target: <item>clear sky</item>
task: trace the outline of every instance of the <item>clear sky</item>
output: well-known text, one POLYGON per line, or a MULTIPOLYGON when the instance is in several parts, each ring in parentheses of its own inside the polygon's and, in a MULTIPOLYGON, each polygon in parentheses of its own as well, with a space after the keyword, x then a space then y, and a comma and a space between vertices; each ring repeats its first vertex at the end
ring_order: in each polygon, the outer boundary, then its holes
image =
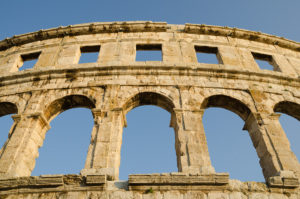
MULTIPOLYGON (((108 1, 90 0, 81 1, 77 0, 53 0, 49 1, 33 0, 21 1, 12 0, 0 2, 0 40, 16 35, 54 27, 91 22, 126 21, 146 20, 155 21, 164 21, 170 24, 179 24, 190 23, 216 25, 242 28, 281 36, 300 42, 300 28, 299 24, 300 16, 300 0, 295 0, 284 1, 280 0, 253 0, 249 1, 235 0, 222 1, 218 0, 203 1, 199 0, 154 0, 150 1, 138 0, 112 0, 108 1)), ((128 127, 124 129, 120 175, 120 179, 127 179, 128 173, 144 173, 177 171, 174 143, 174 131, 168 127, 171 114, 160 108, 149 106, 145 106, 134 109, 127 114, 128 127)), ((218 172, 229 172, 231 177, 246 181, 246 180, 263 181, 258 159, 247 132, 241 130, 244 122, 236 115, 223 109, 211 108, 205 112, 203 121, 207 137, 209 149, 213 165, 218 172)), ((44 145, 40 150, 40 156, 37 160, 37 166, 32 175, 55 173, 78 173, 83 167, 93 122, 91 112, 87 109, 75 109, 64 112, 51 122, 52 129, 48 132, 44 145)), ((281 121, 291 141, 293 151, 300 157, 300 150, 296 145, 300 141, 299 122, 293 119, 283 116, 281 121)), ((12 120, 6 116, 0 118, 0 146, 6 139, 12 120)))

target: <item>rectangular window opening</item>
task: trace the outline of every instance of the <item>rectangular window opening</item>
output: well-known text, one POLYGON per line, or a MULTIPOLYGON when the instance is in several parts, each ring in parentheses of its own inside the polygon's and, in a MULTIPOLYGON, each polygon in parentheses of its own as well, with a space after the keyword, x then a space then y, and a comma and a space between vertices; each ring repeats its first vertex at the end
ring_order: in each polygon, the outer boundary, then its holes
POLYGON ((137 44, 136 47, 136 61, 162 61, 162 45, 160 44, 137 44))
POLYGON ((79 64, 84 63, 88 63, 97 62, 98 60, 98 58, 100 50, 100 46, 98 45, 94 46, 84 46, 80 48, 81 54, 79 62, 79 64))
POLYGON ((217 47, 201 46, 195 46, 196 55, 197 57, 198 63, 218 64, 221 64, 222 62, 218 52, 218 48, 217 47))
POLYGON ((33 53, 25 54, 21 55, 21 63, 18 67, 20 71, 33 68, 35 65, 41 53, 42 52, 37 52, 33 53))
POLYGON ((260 69, 266 70, 279 71, 280 71, 279 67, 278 67, 273 58, 271 55, 262 54, 258 53, 252 52, 252 54, 256 62, 260 69))

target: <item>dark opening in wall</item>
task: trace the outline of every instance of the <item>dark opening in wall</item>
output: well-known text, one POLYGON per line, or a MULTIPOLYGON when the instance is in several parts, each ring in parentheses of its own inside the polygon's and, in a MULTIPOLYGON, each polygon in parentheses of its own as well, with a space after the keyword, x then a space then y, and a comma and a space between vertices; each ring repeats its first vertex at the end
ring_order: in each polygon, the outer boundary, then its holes
POLYGON ((21 62, 18 67, 20 71, 33 68, 35 65, 41 53, 42 52, 34 52, 36 53, 25 54, 21 55, 21 62))
POLYGON ((260 69, 266 70, 279 71, 280 71, 279 67, 278 66, 275 62, 272 56, 270 55, 258 53, 252 52, 252 54, 256 62, 260 69))
POLYGON ((96 46, 84 46, 80 48, 81 54, 80 58, 79 63, 88 63, 97 62, 98 60, 100 50, 100 46, 98 45, 94 45, 96 46))
POLYGON ((150 105, 140 106, 130 111, 126 116, 128 126, 124 128, 121 152, 120 177, 121 180, 127 180, 129 174, 144 174, 155 173, 178 172, 177 168, 175 146, 175 134, 173 128, 169 128, 171 114, 167 111, 159 107, 150 105))
POLYGON ((137 44, 136 47, 136 61, 162 61, 162 45, 160 44, 137 44))
POLYGON ((217 64, 222 64, 222 61, 220 57, 218 52, 218 48, 217 47, 199 46, 195 46, 196 55, 197 57, 198 63, 202 63, 217 64))

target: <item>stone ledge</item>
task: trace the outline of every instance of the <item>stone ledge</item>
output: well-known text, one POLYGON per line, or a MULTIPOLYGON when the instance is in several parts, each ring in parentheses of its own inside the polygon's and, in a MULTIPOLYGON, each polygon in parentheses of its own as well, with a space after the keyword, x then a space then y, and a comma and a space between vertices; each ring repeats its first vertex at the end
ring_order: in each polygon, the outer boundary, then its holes
POLYGON ((130 32, 165 32, 169 29, 175 32, 180 32, 184 31, 186 33, 210 35, 222 36, 235 38, 246 39, 252 41, 256 41, 272 45, 276 45, 293 50, 300 51, 300 47, 299 43, 285 38, 254 31, 247 30, 235 28, 216 26, 200 24, 171 25, 169 25, 165 22, 139 21, 125 21, 123 22, 100 22, 80 24, 76 25, 64 26, 28 33, 20 35, 16 35, 10 38, 7 38, 1 41, 0 42, 0 51, 5 50, 11 47, 38 41, 54 38, 61 38, 65 36, 88 35, 86 34, 105 33, 130 32), (183 31, 182 28, 176 29, 179 27, 183 27, 183 31))
POLYGON ((229 181, 229 173, 222 173, 203 175, 190 175, 179 173, 171 173, 169 174, 145 174, 129 175, 129 190, 141 190, 146 191, 150 189, 159 190, 165 190, 171 189, 177 190, 175 189, 181 190, 190 189, 188 190, 199 189, 217 189, 215 188, 220 187, 224 188, 228 183, 229 181))
MULTIPOLYGON (((262 71, 256 72, 244 70, 237 70, 227 69, 225 64, 223 68, 201 67, 201 64, 195 68, 184 65, 172 66, 168 64, 157 66, 127 65, 129 66, 119 65, 110 66, 92 63, 89 67, 82 68, 80 64, 76 65, 70 65, 69 67, 56 69, 52 69, 32 70, 30 69, 14 73, 0 74, 0 86, 5 86, 30 82, 34 82, 34 78, 39 78, 39 81, 54 79, 66 79, 66 75, 72 71, 72 73, 76 74, 76 78, 102 76, 112 76, 119 75, 117 76, 134 75, 138 74, 141 75, 152 75, 159 76, 163 75, 178 76, 190 76, 212 77, 238 80, 255 81, 292 86, 299 86, 300 82, 300 79, 287 76, 286 75, 271 71, 269 73, 261 72, 262 71)), ((89 83, 89 86, 99 86, 99 83, 89 83)))
POLYGON ((106 176, 104 175, 87 175, 86 178, 86 185, 98 185, 105 184, 106 182, 106 176))
POLYGON ((0 190, 3 189, 23 188, 24 187, 47 187, 60 186, 64 184, 62 175, 56 175, 50 176, 43 176, 37 177, 33 176, 29 177, 23 177, 7 179, 0 179, 0 190))
POLYGON ((40 175, 42 176, 38 176, 22 177, 14 178, 0 179, 0 190, 18 189, 25 188, 29 189, 40 188, 48 188, 63 187, 67 185, 72 185, 80 187, 84 187, 93 186, 97 185, 103 188, 106 183, 106 176, 104 175, 88 175, 84 177, 80 175, 40 175))
POLYGON ((299 187, 299 180, 297 178, 289 177, 274 176, 269 178, 268 183, 269 187, 284 188, 295 188, 299 187))
POLYGON ((88 23, 75 25, 63 26, 49 29, 45 30, 41 30, 34 32, 18 35, 12 36, 14 37, 3 39, 5 40, 0 41, 0 51, 5 50, 11 47, 26 44, 32 42, 55 38, 61 38, 67 36, 72 36, 92 34, 101 33, 107 33, 130 32, 166 32, 167 28, 167 22, 138 21, 126 21, 124 22, 106 22, 100 23, 102 22, 88 23))

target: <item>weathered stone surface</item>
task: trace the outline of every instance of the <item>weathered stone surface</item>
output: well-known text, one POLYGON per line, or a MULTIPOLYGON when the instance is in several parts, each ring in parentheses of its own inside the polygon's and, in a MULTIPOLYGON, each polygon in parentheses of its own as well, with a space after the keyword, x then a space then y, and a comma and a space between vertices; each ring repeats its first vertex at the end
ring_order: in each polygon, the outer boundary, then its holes
POLYGON ((278 120, 280 116, 277 112, 285 113, 300 120, 300 81, 298 77, 300 73, 300 43, 266 34, 233 28, 192 24, 180 25, 169 25, 163 22, 139 22, 94 23, 55 28, 16 36, 0 41, 0 116, 13 114, 14 123, 0 152, 0 198, 136 198, 140 199, 151 198, 165 199, 170 198, 232 199, 237 198, 287 198, 291 199, 300 198, 299 185, 300 165, 278 120), (127 126, 126 115, 131 109, 143 105, 156 105, 170 112, 171 116, 170 126, 174 129, 178 171, 170 174, 131 175, 128 182, 118 182, 123 127, 127 126), (260 161, 266 183, 250 182, 242 182, 228 179, 228 175, 216 173, 209 156, 202 119, 205 108, 218 107, 227 109, 239 115, 245 122, 244 129, 248 131, 260 161), (47 131, 51 128, 49 122, 63 111, 77 107, 90 108, 95 119, 85 165, 80 175, 48 176, 30 177, 38 155, 38 148, 42 146, 47 131), (135 61, 136 52, 142 45, 146 50, 161 49, 162 61, 135 61), (196 52, 214 53, 218 60, 218 64, 203 63, 197 59, 196 52), (79 64, 82 52, 99 52, 97 62, 79 64), (268 61, 273 65, 274 71, 260 69, 254 58, 268 61), (22 70, 22 63, 34 58, 38 59, 36 64, 32 69, 22 70))
POLYGON ((104 175, 87 175, 86 178, 86 184, 89 185, 94 185, 105 184, 106 182, 106 176, 104 175))

